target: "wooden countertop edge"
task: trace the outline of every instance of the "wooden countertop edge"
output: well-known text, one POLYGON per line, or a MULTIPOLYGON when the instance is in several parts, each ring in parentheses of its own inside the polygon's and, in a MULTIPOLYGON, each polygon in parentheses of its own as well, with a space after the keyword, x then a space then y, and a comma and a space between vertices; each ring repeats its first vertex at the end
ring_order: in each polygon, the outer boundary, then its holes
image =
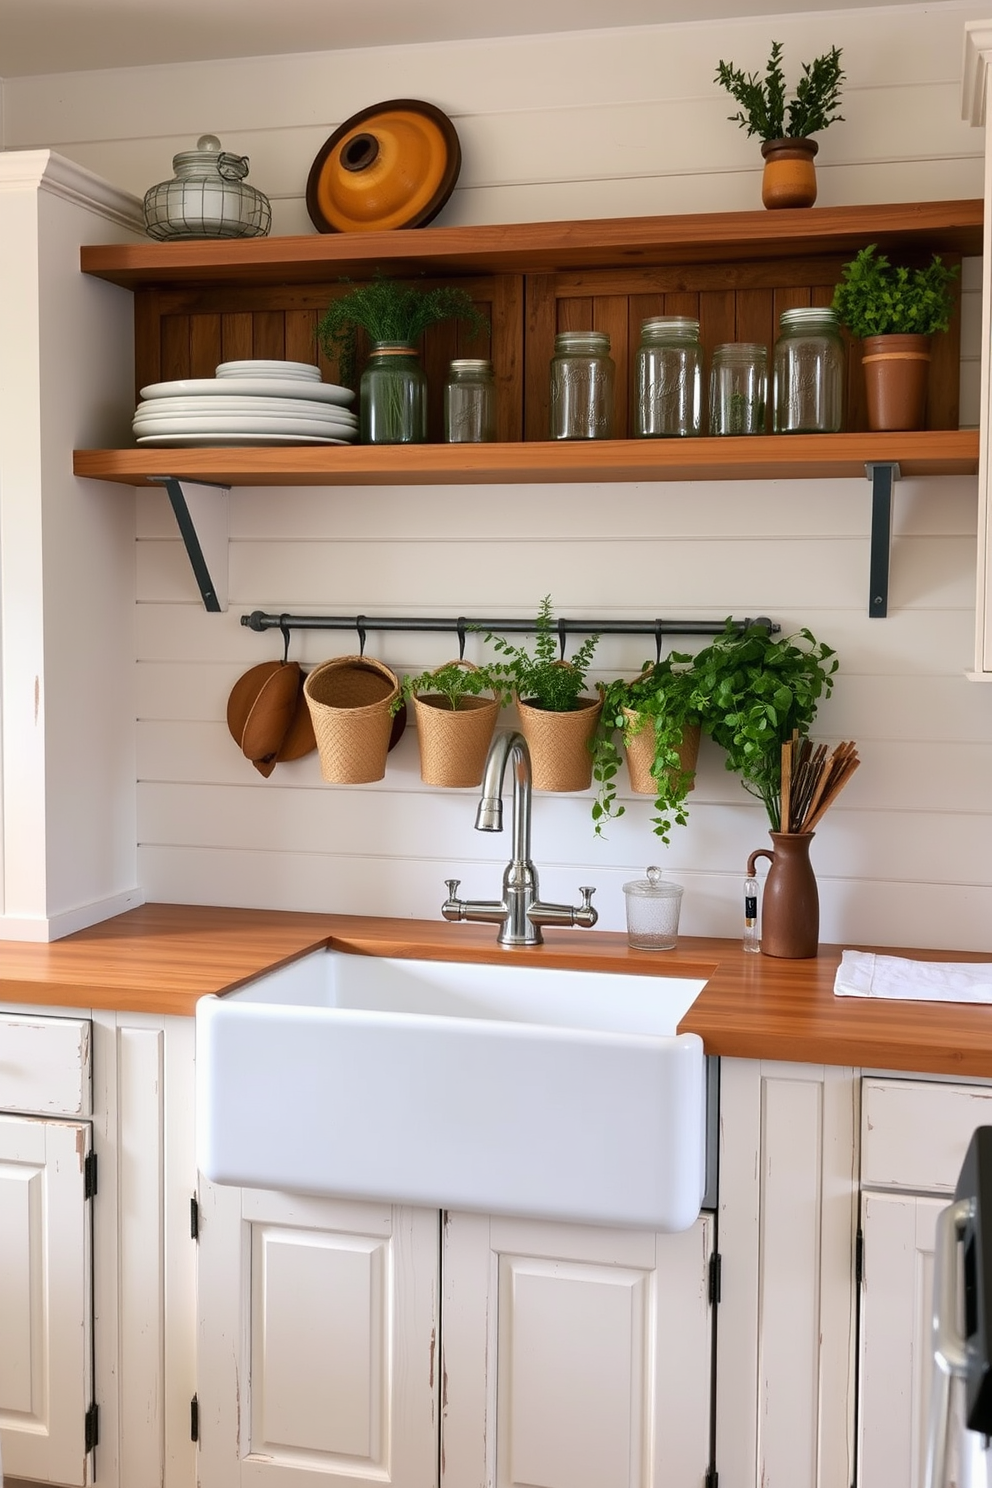
MULTIPOLYGON (((785 961, 744 952, 738 941, 709 937, 683 937, 673 952, 634 951, 620 932, 549 931, 542 947, 508 952, 497 946, 493 927, 358 915, 320 914, 151 904, 52 943, 0 942, 0 1003, 44 1007, 87 1008, 126 1013, 191 1016, 201 996, 231 991, 258 975, 326 946, 351 954, 508 964, 512 961, 546 968, 694 978, 706 983, 678 1028, 701 1035, 708 1053, 730 1057, 827 1064, 992 1079, 992 1006, 837 998, 832 989, 843 946, 823 945, 809 961, 785 961)), ((992 953, 865 946, 858 948, 915 959, 992 962, 992 953)))

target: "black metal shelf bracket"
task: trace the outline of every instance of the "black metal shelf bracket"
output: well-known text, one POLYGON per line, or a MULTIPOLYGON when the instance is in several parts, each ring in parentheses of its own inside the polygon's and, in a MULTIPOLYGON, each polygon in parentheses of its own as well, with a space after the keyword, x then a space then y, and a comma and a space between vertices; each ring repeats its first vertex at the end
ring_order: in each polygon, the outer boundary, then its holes
MULTIPOLYGON (((352 616, 276 614, 256 610, 241 616, 241 625, 258 632, 279 628, 288 644, 288 633, 293 630, 355 630, 360 637, 363 650, 366 631, 443 632, 457 634, 462 649, 466 631, 503 634, 536 632, 535 618, 501 618, 372 616, 363 614, 352 616)), ((715 636, 723 633, 727 619, 709 620, 656 618, 652 619, 633 619, 557 618, 553 625, 563 644, 566 634, 625 634, 653 636, 660 660, 662 640, 667 635, 692 636, 715 636)), ((732 622, 738 631, 757 625, 775 634, 781 627, 765 616, 732 622)))
POLYGON ((168 496, 205 609, 213 614, 226 611, 228 604, 228 524, 227 501, 229 487, 187 482, 173 476, 151 476, 150 480, 163 486, 168 496))
POLYGON ((865 467, 867 476, 871 484, 871 525, 869 567, 869 600, 868 613, 870 618, 883 618, 887 617, 891 538, 892 496, 894 482, 900 478, 900 464, 893 462, 868 462, 865 467))

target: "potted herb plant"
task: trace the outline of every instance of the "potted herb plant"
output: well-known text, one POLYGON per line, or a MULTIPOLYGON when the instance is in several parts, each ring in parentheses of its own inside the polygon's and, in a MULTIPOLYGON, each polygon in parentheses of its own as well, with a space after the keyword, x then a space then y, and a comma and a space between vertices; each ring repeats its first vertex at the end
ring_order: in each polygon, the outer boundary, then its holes
POLYGON ((449 787, 472 787, 481 784, 486 758, 506 691, 505 687, 488 666, 478 666, 459 658, 415 676, 404 676, 393 710, 398 709, 404 701, 412 700, 416 722, 422 779, 426 784, 449 787))
POLYGON ((944 264, 936 253, 925 267, 894 266, 875 244, 869 244, 842 268, 842 280, 835 288, 833 307, 845 327, 861 341, 870 430, 905 430, 922 428, 924 423, 932 335, 948 330, 956 302, 952 287, 959 270, 944 264))
POLYGON ((654 831, 667 846, 672 825, 686 825, 686 799, 693 786, 700 735, 699 717, 694 696, 695 682, 688 654, 674 652, 655 663, 647 662, 635 680, 617 679, 602 687, 603 706, 593 746, 593 776, 598 788, 592 811, 596 835, 602 835, 605 822, 623 815, 625 807, 616 804, 616 779, 622 761, 617 739, 623 740, 632 791, 654 796, 654 831))
POLYGON ((773 833, 780 828, 781 747, 795 735, 807 736, 821 699, 830 695, 838 662, 832 648, 817 641, 807 628, 787 637, 775 637, 764 625, 752 624, 740 631, 729 619, 724 631, 696 655, 692 663, 694 707, 698 710, 702 728, 726 753, 725 768, 738 774, 746 790, 763 801, 773 833))
POLYGON ((562 792, 587 789, 592 782, 592 741, 601 709, 601 698, 587 694, 587 674, 599 640, 598 634, 587 637, 568 659, 556 655, 559 634, 554 621, 550 594, 542 599, 535 625, 535 640, 532 650, 493 633, 486 636, 504 660, 495 665, 495 674, 512 692, 519 714, 521 731, 530 749, 534 789, 562 792))
POLYGON ((751 135, 759 135, 764 163, 762 199, 765 208, 804 207, 813 205, 817 193, 814 160, 819 145, 810 137, 844 118, 838 111, 844 73, 840 66, 841 50, 836 47, 802 66, 802 76, 787 104, 781 42, 773 42, 764 78, 755 73, 746 73, 721 59, 715 78, 741 107, 731 118, 751 135))
POLYGON ((317 337, 327 356, 337 358, 341 380, 351 385, 356 371, 358 330, 363 331, 372 345, 359 387, 359 426, 362 443, 413 443, 426 441, 426 377, 420 362, 418 343, 426 328, 449 319, 462 319, 469 323, 475 335, 487 329, 487 323, 463 288, 450 286, 422 287, 407 285, 378 274, 332 301, 317 325, 317 337))

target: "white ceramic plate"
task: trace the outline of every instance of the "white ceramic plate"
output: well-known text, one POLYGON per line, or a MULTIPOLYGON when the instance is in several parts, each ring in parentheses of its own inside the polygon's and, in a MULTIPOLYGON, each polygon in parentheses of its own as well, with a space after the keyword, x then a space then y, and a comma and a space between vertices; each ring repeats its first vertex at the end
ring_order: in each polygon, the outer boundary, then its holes
POLYGON ((178 447, 195 448, 218 447, 259 447, 281 445, 346 445, 353 442, 345 439, 324 437, 303 437, 281 434, 243 434, 209 433, 185 434, 177 433, 141 436, 137 438, 137 444, 146 447, 178 447))
MULTIPOLYGON (((323 402, 345 405, 353 403, 355 395, 352 390, 336 385, 309 379, 305 384, 301 380, 289 378, 245 378, 236 380, 237 396, 258 394, 297 398, 303 396, 323 402)), ((196 395, 231 396, 234 385, 231 378, 221 379, 184 379, 151 384, 140 389, 141 398, 157 398, 196 395)))
POLYGON ((253 377, 286 376, 320 380, 320 369, 313 364, 285 360, 267 359, 246 359, 224 362, 215 368, 217 377, 253 377))
POLYGON ((355 429, 347 429, 341 424, 316 423, 308 418, 222 418, 212 421, 208 418, 196 418, 192 420, 180 420, 160 422, 150 419, 134 426, 134 434, 289 434, 297 439, 340 439, 355 440, 355 429))
POLYGON ((349 409, 336 405, 329 405, 315 399, 270 397, 264 395, 252 396, 208 397, 191 395, 164 399, 148 399, 139 404, 134 414, 134 418, 157 417, 175 417, 188 414, 195 414, 216 417, 234 414, 247 416, 328 418, 352 426, 357 426, 357 415, 349 409))

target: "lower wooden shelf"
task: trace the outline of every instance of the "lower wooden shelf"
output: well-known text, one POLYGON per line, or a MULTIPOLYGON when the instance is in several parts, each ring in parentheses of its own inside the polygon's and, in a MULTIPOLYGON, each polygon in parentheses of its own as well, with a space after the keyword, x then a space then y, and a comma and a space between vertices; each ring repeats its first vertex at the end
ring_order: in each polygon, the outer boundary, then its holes
POLYGON ((75 450, 72 465, 76 475, 133 486, 154 484, 164 476, 217 485, 387 485, 779 479, 862 477, 872 463, 896 463, 903 477, 978 473, 978 430, 943 430, 883 434, 867 433, 647 440, 386 446, 336 446, 75 450))

